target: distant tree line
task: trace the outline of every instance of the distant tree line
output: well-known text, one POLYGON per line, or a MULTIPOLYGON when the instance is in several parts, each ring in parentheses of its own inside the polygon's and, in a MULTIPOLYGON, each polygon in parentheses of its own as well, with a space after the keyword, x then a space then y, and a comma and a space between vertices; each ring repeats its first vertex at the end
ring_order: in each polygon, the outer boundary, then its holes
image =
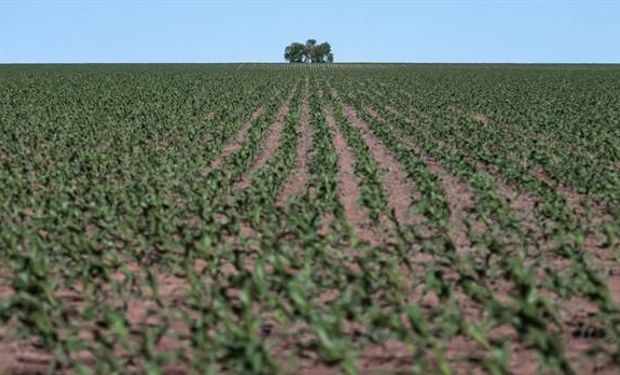
POLYGON ((284 58, 291 63, 324 63, 328 62, 330 63, 334 61, 334 57, 331 46, 327 41, 318 45, 316 39, 308 39, 305 44, 294 42, 287 46, 284 53, 284 58))

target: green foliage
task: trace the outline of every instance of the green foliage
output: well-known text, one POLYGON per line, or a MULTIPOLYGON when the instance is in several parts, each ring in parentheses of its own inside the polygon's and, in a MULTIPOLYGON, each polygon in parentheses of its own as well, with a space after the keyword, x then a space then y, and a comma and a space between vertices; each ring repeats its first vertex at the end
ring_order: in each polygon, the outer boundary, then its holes
MULTIPOLYGON (((112 66, 0 66, 0 329, 0 348, 18 345, 20 353, 46 353, 32 371, 92 373, 148 372, 243 373, 294 373, 303 368, 325 366, 346 374, 372 369, 410 373, 510 372, 524 368, 552 373, 612 372, 620 366, 620 313, 617 288, 620 221, 620 148, 620 98, 617 66, 430 66, 343 64, 250 65, 112 66), (338 187, 338 158, 324 113, 331 110, 353 156, 360 194, 356 202, 368 212, 368 228, 390 222, 378 247, 360 240, 343 207, 338 187), (382 185, 384 173, 358 129, 350 124, 332 90, 356 111, 378 141, 387 148, 414 186, 408 211, 423 220, 397 223, 382 185), (303 189, 286 203, 277 198, 297 168, 296 151, 301 138, 299 123, 307 104, 312 140, 303 189), (251 169, 282 105, 288 105, 277 150, 260 170, 251 169), (472 197, 460 212, 439 167, 472 197), (457 246, 453 232, 460 227, 468 247, 457 246), (532 203, 518 205, 526 195, 532 203), (250 184, 236 188, 242 178, 250 184), (247 136, 235 140, 243 128, 247 136)), ((292 57, 307 46, 301 44, 290 51, 292 57)))
POLYGON ((331 46, 328 42, 317 44, 317 41, 313 39, 308 39, 305 44, 294 42, 285 48, 284 57, 289 63, 334 63, 334 57, 331 46))

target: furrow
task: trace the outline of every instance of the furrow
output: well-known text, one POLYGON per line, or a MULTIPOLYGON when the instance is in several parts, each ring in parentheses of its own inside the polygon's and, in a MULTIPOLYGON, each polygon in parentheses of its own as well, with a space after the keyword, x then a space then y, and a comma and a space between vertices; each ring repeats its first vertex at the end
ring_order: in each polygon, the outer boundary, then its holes
POLYGON ((265 111, 265 107, 261 106, 252 113, 251 117, 243 126, 239 131, 232 142, 226 145, 218 155, 204 172, 204 175, 207 175, 211 172, 221 167, 224 161, 231 155, 240 149, 241 149, 243 143, 247 136, 250 129, 253 124, 265 111))
MULTIPOLYGON (((458 251, 470 250, 471 246, 467 234, 468 230, 463 219, 467 216, 467 212, 474 206, 474 195, 467 185, 461 182, 444 169, 440 164, 431 157, 423 152, 419 146, 398 128, 393 128, 401 141, 413 150, 417 154, 421 156, 428 170, 438 178, 445 195, 450 211, 449 236, 458 251)), ((377 111, 369 107, 365 109, 371 117, 383 124, 388 124, 377 111)), ((482 223, 474 223, 474 231, 479 232, 483 231, 482 223)))
POLYGON ((369 217, 367 211, 362 207, 358 206, 357 199, 360 193, 359 184, 359 178, 355 175, 354 168, 354 158, 353 154, 349 149, 343 135, 337 125, 333 114, 331 110, 327 109, 325 114, 327 124, 333 133, 333 145, 336 153, 338 166, 337 176, 339 197, 342 204, 347 221, 352 227, 357 238, 377 246, 379 242, 373 232, 368 228, 369 222, 369 217))
POLYGON ((279 205, 285 204, 289 199, 299 193, 303 187, 307 185, 310 178, 308 167, 308 162, 312 139, 312 135, 310 123, 309 95, 308 86, 308 80, 307 78, 304 96, 301 108, 301 114, 299 122, 299 133, 296 157, 296 162, 294 171, 283 188, 278 200, 279 205))
POLYGON ((271 125, 266 136, 263 141, 261 149, 262 151, 253 163, 249 170, 240 181, 236 182, 233 187, 233 190, 241 190, 248 186, 250 182, 252 174, 264 167, 267 162, 271 159, 276 152, 279 146, 282 133, 285 124, 285 120, 290 111, 288 103, 282 105, 278 110, 275 121, 271 125))
POLYGON ((350 124, 359 131, 363 139, 368 146, 374 158, 385 171, 382 181, 382 187, 388 199, 388 209, 394 211, 397 220, 400 224, 405 225, 413 224, 412 220, 413 218, 407 215, 408 211, 412 204, 412 195, 415 190, 415 186, 411 181, 407 179, 407 175, 398 161, 393 157, 391 153, 385 146, 372 132, 367 124, 359 118, 354 108, 341 100, 337 92, 334 89, 331 94, 339 101, 350 124))

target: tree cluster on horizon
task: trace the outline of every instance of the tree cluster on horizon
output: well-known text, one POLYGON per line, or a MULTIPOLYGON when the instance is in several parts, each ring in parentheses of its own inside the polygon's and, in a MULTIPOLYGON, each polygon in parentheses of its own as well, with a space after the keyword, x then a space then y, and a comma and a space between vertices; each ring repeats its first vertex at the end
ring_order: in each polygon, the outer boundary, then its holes
POLYGON ((327 41, 318 45, 315 39, 308 39, 305 44, 294 42, 287 46, 284 53, 284 58, 291 63, 325 63, 327 62, 332 63, 334 60, 334 56, 330 45, 327 41))

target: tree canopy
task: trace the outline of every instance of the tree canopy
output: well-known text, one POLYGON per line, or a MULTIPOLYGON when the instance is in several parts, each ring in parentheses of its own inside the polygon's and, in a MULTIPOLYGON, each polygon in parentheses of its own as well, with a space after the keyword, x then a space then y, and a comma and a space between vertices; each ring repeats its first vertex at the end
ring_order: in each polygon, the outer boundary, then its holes
POLYGON ((287 46, 284 53, 284 57, 288 62, 295 63, 317 63, 334 62, 334 56, 330 45, 327 41, 318 45, 315 39, 308 39, 305 44, 294 42, 287 46))

